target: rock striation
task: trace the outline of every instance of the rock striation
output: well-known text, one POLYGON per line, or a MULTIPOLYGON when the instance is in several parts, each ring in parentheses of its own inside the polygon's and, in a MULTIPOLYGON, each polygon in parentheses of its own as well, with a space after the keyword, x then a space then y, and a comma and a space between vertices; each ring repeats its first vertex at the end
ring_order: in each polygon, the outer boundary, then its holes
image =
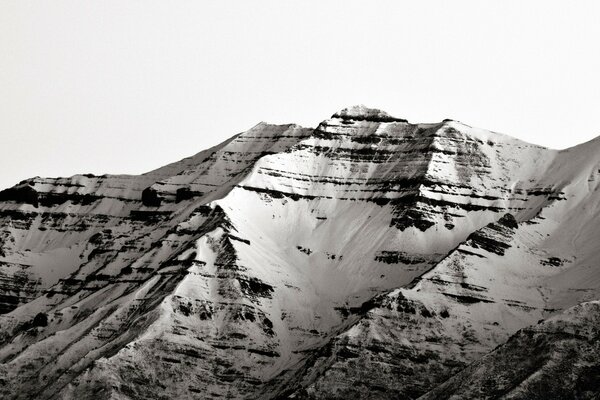
POLYGON ((509 392, 526 399, 558 370, 547 363, 581 362, 585 367, 573 367, 571 386, 564 388, 585 398, 599 392, 589 374, 595 365, 586 352, 566 351, 584 342, 595 349, 598 326, 594 300, 600 299, 598 232, 599 222, 600 140, 559 152, 450 120, 429 124, 413 124, 379 110, 358 106, 340 111, 314 128, 262 123, 206 151, 142 175, 78 175, 68 178, 33 178, 0 192, 0 395, 6 399, 289 398, 303 399, 402 398, 498 397, 509 392), (486 373, 509 363, 524 367, 507 375, 486 373), (540 356, 528 365, 522 358, 528 345, 540 356), (526 371, 540 370, 541 380, 525 384, 526 371), (569 336, 575 324, 584 336, 569 336), (581 312, 564 323, 551 322, 581 312))

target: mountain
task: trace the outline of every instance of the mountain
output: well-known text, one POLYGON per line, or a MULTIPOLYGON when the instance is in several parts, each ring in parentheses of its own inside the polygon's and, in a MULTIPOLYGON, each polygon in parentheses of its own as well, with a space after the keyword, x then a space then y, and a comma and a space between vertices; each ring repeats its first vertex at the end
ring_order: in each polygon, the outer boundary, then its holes
POLYGON ((379 110, 358 106, 339 111, 316 128, 262 123, 206 151, 142 175, 78 175, 68 178, 32 178, 0 193, 0 395, 6 399, 287 398, 304 399, 498 397, 525 398, 562 371, 547 363, 572 363, 571 386, 553 396, 561 399, 569 389, 582 398, 598 394, 595 377, 598 324, 594 301, 600 299, 599 236, 600 139, 559 152, 450 120, 428 124, 413 124, 379 110), (527 370, 540 376, 532 390, 527 370))

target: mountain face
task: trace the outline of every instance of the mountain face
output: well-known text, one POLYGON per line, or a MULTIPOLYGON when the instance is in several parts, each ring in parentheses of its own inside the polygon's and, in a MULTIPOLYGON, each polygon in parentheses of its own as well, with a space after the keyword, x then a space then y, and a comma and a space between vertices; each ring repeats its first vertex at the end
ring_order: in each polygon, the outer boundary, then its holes
POLYGON ((413 124, 380 111, 359 106, 340 111, 314 129, 262 123, 206 151, 142 175, 78 175, 68 178, 33 178, 0 192, 0 396, 7 399, 290 398, 298 399, 477 398, 598 398, 598 359, 600 279, 598 238, 600 233, 600 140, 558 152, 450 120, 432 124, 413 124))

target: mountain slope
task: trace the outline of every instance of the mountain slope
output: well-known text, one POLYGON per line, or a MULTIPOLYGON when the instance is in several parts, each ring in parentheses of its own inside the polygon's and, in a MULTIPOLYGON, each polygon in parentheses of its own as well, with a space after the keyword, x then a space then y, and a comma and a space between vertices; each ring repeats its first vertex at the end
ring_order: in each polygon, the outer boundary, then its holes
MULTIPOLYGON (((472 234, 429 271, 406 288, 398 290, 373 302, 371 310, 351 329, 333 340, 327 352, 318 359, 316 371, 309 372, 304 388, 294 394, 295 398, 415 398, 424 394, 506 340, 516 331, 582 301, 598 298, 597 269, 589 260, 597 259, 597 229, 595 207, 598 197, 598 145, 592 142, 558 154, 548 172, 562 190, 553 203, 546 204, 532 219, 518 220, 530 216, 529 212, 516 211, 517 219, 510 214, 472 234), (575 232, 585 240, 575 240, 564 232, 575 232), (573 171, 581 175, 570 180, 564 176, 573 171), (565 169, 567 162, 572 169, 565 169)), ((459 398, 463 392, 459 389, 456 394, 459 398)))
POLYGON ((262 123, 214 148, 140 176, 79 176, 55 179, 34 178, 0 193, 0 363, 1 394, 7 398, 155 398, 158 389, 166 398, 274 398, 283 396, 320 398, 418 396, 430 390, 507 339, 512 333, 557 311, 597 297, 598 277, 592 263, 598 256, 594 240, 600 155, 597 142, 558 152, 448 120, 437 124, 412 124, 378 110, 354 107, 335 114, 315 129, 262 123))
POLYGON ((566 311, 537 325, 520 330, 505 343, 426 395, 422 399, 467 399, 501 398, 512 399, 557 399, 562 398, 595 399, 600 391, 600 366, 598 360, 600 349, 600 304, 596 301, 581 304, 566 311))

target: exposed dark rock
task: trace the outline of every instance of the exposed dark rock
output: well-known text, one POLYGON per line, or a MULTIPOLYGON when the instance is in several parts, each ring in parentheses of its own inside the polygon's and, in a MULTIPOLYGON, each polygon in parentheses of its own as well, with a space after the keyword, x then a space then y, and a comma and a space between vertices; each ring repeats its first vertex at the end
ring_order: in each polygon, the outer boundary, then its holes
POLYGON ((509 228, 514 229, 518 228, 518 223, 515 218, 512 214, 506 213, 498 222, 498 224, 500 224, 504 226, 509 228))
POLYGON ((563 265, 564 264, 563 260, 557 257, 549 257, 548 259, 544 260, 540 260, 540 263, 541 265, 558 267, 563 265))
POLYGON ((150 207, 159 207, 161 204, 161 199, 158 195, 157 191, 154 189, 150 187, 148 187, 142 191, 142 198, 141 198, 143 205, 150 207))
POLYGON ((250 278, 246 279, 242 278, 238 278, 242 291, 247 295, 254 297, 266 297, 271 298, 271 293, 275 290, 272 286, 265 283, 256 278, 250 278))
POLYGON ((251 244, 249 240, 245 239, 243 239, 234 235, 230 234, 228 234, 228 237, 233 240, 249 245, 251 244))
MULTIPOLYGON (((506 250, 512 246, 509 243, 513 230, 519 227, 515 218, 510 214, 505 214, 497 223, 493 223, 487 226, 486 229, 478 231, 470 235, 467 241, 467 244, 474 248, 480 248, 487 251, 501 256, 504 255, 506 250)), ((463 250, 463 252, 468 252, 468 250, 463 250)))
POLYGON ((195 197, 200 197, 204 194, 202 192, 192 191, 190 188, 184 187, 176 190, 176 196, 175 200, 177 204, 178 203, 182 201, 191 199, 195 197))
POLYGON ((410 254, 405 252, 399 251, 386 251, 384 250, 375 255, 375 261, 383 262, 389 264, 395 264, 399 263, 408 264, 418 264, 428 262, 428 259, 422 256, 410 254))
POLYGON ((418 229, 423 232, 435 225, 435 222, 428 219, 427 214, 417 209, 407 209, 397 217, 393 218, 390 225, 395 227, 402 231, 406 230, 407 228, 414 227, 418 229))
POLYGON ((460 303, 466 304, 485 303, 493 303, 493 301, 483 298, 476 297, 472 296, 460 295, 448 293, 442 293, 446 296, 450 297, 454 299, 460 303))
POLYGON ((36 327, 39 326, 47 326, 48 322, 48 318, 47 314, 43 313, 37 313, 32 322, 32 326, 36 327))
POLYGON ((312 252, 309 248, 305 248, 301 246, 296 246, 297 249, 303 253, 308 254, 306 255, 310 255, 312 252))
POLYGON ((101 198, 97 196, 92 194, 81 194, 76 192, 72 193, 57 193, 47 192, 49 193, 39 194, 39 204, 44 207, 50 207, 62 204, 68 201, 75 205, 79 205, 86 206, 91 204, 100 199, 101 198))
POLYGON ((31 204, 35 207, 38 207, 39 201, 39 196, 36 190, 32 187, 28 185, 24 185, 20 186, 17 186, 0 191, 0 201, 11 201, 19 203, 31 204))

